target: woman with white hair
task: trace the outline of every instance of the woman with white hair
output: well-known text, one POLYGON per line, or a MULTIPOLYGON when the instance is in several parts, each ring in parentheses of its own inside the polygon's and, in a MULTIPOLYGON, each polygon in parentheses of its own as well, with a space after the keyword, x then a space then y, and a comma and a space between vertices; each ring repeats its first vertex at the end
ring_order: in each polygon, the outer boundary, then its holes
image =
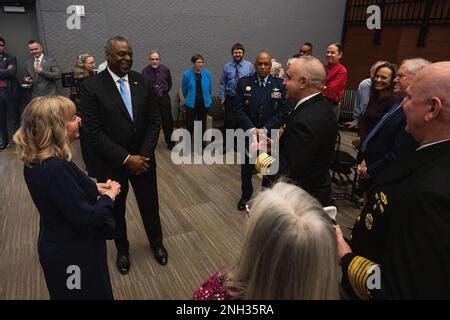
POLYGON ((233 266, 216 273, 195 291, 193 298, 197 300, 212 300, 235 299, 253 300, 302 299, 339 299, 339 271, 336 240, 335 232, 330 219, 323 209, 319 202, 297 186, 278 181, 271 189, 260 192, 254 200, 251 208, 248 213, 247 235, 238 262, 233 266))

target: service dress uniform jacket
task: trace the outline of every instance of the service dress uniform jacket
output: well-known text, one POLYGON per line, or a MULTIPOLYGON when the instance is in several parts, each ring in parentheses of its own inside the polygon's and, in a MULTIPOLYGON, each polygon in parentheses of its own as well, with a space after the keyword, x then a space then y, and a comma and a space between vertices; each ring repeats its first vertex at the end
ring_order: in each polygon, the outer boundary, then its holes
POLYGON ((352 253, 343 257, 342 262, 344 281, 348 280, 353 292, 361 298, 416 299, 450 299, 450 145, 450 141, 445 141, 420 149, 401 158, 387 167, 377 179, 368 195, 368 201, 353 228, 351 240, 352 253), (380 286, 367 287, 369 278, 375 285, 377 279, 370 279, 370 268, 380 268, 380 286))
MULTIPOLYGON (((265 84, 261 85, 257 74, 253 74, 239 79, 236 90, 235 105, 235 122, 237 126, 245 131, 254 128, 264 128, 268 130, 267 134, 270 136, 270 130, 280 128, 289 112, 290 105, 286 103, 285 94, 285 89, 283 85, 283 80, 269 75, 265 84)), ((251 197, 253 193, 252 178, 252 173, 254 169, 254 165, 249 163, 248 157, 245 158, 246 163, 241 165, 241 188, 242 192, 241 199, 248 201, 251 197)), ((263 184, 265 187, 268 181, 264 180, 263 184)))
POLYGON ((238 81, 236 92, 235 111, 235 115, 238 128, 242 128, 245 131, 252 128, 266 128, 267 130, 280 128, 289 112, 289 106, 286 102, 285 96, 286 92, 283 84, 283 80, 269 75, 265 86, 261 87, 256 73, 251 75, 241 78, 238 81))

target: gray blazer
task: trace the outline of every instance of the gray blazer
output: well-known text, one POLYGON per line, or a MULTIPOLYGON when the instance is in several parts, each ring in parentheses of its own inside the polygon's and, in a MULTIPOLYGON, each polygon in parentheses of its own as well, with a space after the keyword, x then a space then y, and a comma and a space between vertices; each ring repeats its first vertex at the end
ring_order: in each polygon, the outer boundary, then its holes
POLYGON ((58 93, 56 91, 57 87, 57 80, 60 79, 60 69, 57 64, 56 60, 48 56, 44 55, 41 64, 43 71, 38 74, 35 73, 34 68, 34 58, 26 61, 24 77, 30 76, 33 80, 32 87, 32 97, 40 96, 55 95, 58 93))

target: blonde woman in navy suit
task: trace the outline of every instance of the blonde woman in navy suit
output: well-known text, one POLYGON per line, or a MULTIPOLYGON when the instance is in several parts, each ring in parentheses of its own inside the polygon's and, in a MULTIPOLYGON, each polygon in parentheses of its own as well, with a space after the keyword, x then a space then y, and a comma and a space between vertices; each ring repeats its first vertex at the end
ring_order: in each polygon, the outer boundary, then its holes
POLYGON ((24 162, 24 176, 29 192, 40 215, 38 245, 39 259, 51 299, 113 299, 113 295, 107 261, 106 239, 111 239, 114 233, 115 225, 113 214, 113 205, 120 190, 120 184, 111 180, 96 184, 72 162, 72 155, 69 144, 79 138, 79 128, 81 120, 76 114, 76 108, 73 102, 63 96, 35 97, 24 110, 21 126, 14 136, 20 160, 24 162))
POLYGON ((204 59, 200 54, 196 54, 190 59, 193 64, 193 70, 184 71, 182 81, 182 91, 185 98, 185 104, 187 108, 186 119, 186 126, 190 133, 193 134, 194 122, 195 120, 202 121, 202 133, 204 133, 206 126, 206 121, 207 109, 212 105, 212 79, 210 71, 204 69, 203 71, 204 59))

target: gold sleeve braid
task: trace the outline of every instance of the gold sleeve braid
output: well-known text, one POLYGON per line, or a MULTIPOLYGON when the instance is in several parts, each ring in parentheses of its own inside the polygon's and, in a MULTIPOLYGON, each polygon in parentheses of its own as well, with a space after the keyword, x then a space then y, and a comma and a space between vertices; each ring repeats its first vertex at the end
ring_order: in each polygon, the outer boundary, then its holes
POLYGON ((372 298, 369 291, 367 288, 367 280, 371 274, 369 270, 372 266, 379 265, 365 258, 360 256, 355 256, 350 263, 348 269, 348 276, 349 282, 354 291, 358 297, 364 300, 368 300, 372 298))
POLYGON ((255 167, 258 172, 261 172, 262 170, 266 170, 266 173, 268 173, 270 165, 275 161, 275 159, 266 153, 262 153, 257 157, 255 167))

